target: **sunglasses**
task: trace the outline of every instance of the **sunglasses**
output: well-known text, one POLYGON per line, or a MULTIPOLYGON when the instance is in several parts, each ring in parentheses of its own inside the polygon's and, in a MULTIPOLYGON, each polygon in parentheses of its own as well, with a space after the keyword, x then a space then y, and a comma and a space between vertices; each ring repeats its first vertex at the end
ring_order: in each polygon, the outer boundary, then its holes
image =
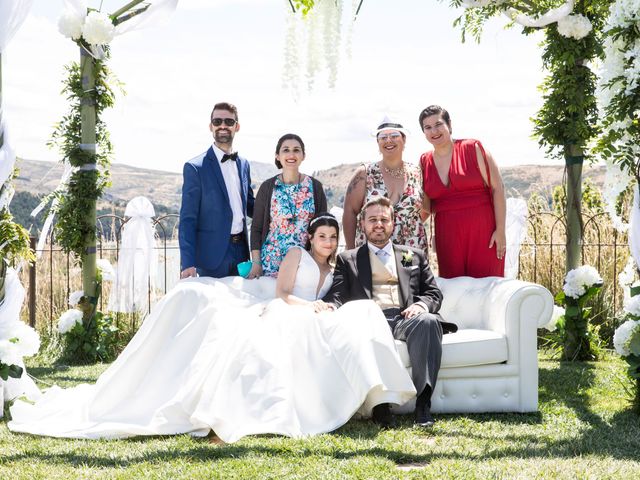
POLYGON ((386 142, 389 139, 394 141, 398 140, 403 136, 399 133, 395 132, 394 133, 386 134, 381 134, 377 136, 378 141, 386 142))
POLYGON ((236 120, 232 118, 212 118, 211 120, 211 124, 215 126, 219 126, 223 124, 224 123, 225 125, 230 127, 235 125, 236 124, 236 120))

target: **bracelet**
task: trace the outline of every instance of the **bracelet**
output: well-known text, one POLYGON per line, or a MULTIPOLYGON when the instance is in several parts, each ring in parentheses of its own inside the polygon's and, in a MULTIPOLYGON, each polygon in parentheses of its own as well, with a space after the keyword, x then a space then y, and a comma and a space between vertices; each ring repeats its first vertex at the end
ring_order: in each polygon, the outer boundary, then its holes
POLYGON ((252 260, 251 263, 254 264, 261 264, 261 261, 256 260, 252 260))

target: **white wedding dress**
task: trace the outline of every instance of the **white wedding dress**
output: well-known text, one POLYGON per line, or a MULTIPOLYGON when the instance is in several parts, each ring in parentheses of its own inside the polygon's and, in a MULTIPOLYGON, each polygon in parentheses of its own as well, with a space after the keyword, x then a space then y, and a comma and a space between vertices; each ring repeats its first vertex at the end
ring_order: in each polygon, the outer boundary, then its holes
MULTIPOLYGON (((413 384, 396 351, 391 333, 383 314, 372 300, 352 301, 335 312, 314 313, 310 306, 292 306, 275 299, 275 280, 266 277, 256 280, 229 277, 224 279, 196 278, 182 281, 158 303, 124 351, 93 385, 84 384, 68 389, 52 387, 34 404, 18 401, 11 408, 12 421, 8 425, 11 431, 58 437, 85 438, 120 438, 138 435, 161 435, 187 433, 202 437, 212 430, 225 442, 233 442, 246 435, 269 433, 298 437, 332 431, 347 422, 358 410, 366 416, 376 404, 384 402, 403 404, 415 396, 413 384)), ((304 299, 320 299, 328 290, 332 281, 331 275, 319 286, 320 272, 312 257, 303 250, 293 294, 304 299)))

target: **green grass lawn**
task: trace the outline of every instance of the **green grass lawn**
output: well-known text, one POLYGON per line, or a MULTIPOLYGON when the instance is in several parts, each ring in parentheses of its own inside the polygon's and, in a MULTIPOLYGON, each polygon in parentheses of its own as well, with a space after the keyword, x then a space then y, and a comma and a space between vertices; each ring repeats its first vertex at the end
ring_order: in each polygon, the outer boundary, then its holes
MULTIPOLYGON (((110 441, 64 440, 10 433, 3 420, 0 424, 0 479, 77 479, 101 478, 190 479, 231 478, 341 479, 451 478, 460 479, 491 478, 640 479, 640 417, 630 412, 626 389, 631 385, 624 375, 625 363, 611 356, 594 363, 562 363, 542 355, 540 361, 540 412, 531 414, 441 415, 431 432, 413 428, 409 417, 403 418, 399 428, 383 432, 368 421, 352 421, 336 432, 301 440, 272 436, 248 437, 234 444, 218 444, 208 438, 198 439, 185 435, 110 441)), ((52 368, 33 364, 29 372, 45 381, 67 386, 96 379, 107 366, 52 368)))

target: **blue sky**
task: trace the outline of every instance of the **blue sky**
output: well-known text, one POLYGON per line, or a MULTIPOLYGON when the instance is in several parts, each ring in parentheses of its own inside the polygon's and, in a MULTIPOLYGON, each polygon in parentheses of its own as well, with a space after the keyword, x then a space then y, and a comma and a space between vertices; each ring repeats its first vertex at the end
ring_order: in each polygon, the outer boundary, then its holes
MULTIPOLYGON (((300 134, 307 144, 307 157, 302 170, 310 172, 343 163, 370 162, 379 157, 371 131, 387 112, 397 117, 410 129, 404 160, 415 162, 429 146, 418 128, 417 115, 423 107, 436 102, 451 111, 455 136, 480 138, 501 166, 547 162, 531 136, 531 118, 542 103, 537 88, 543 77, 539 47, 540 35, 524 37, 518 28, 505 30, 506 18, 490 22, 479 46, 472 41, 462 45, 459 32, 451 23, 461 13, 435 0, 365 0, 353 30, 351 58, 341 57, 336 88, 330 90, 321 75, 311 93, 304 89, 298 98, 282 87, 287 0, 182 0, 167 24, 125 34, 113 40, 111 67, 124 84, 128 95, 118 97, 116 107, 105 114, 115 147, 115 163, 180 172, 183 162, 205 150, 212 140, 206 124, 212 104, 225 99, 238 105, 241 129, 236 138, 236 148, 250 160, 271 162, 277 138, 288 131, 300 134)), ((62 11, 63 0, 35 0, 30 15, 3 57, 4 99, 15 148, 20 157, 56 161, 58 153, 45 147, 54 123, 65 113, 66 103, 60 92, 64 65, 78 57, 77 46, 57 32, 57 19, 62 11)), ((104 0, 103 10, 110 12, 123 5, 125 0, 104 0)))

